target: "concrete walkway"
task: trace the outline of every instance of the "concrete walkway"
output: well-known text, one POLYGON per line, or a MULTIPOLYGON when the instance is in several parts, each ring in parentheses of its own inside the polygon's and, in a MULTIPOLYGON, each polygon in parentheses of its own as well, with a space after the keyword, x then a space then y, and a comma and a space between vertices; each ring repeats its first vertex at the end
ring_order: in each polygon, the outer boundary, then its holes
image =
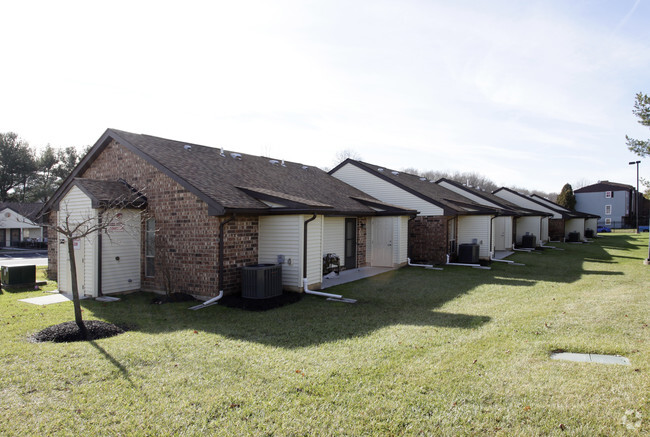
POLYGON ((559 353, 552 353, 550 358, 554 360, 560 360, 576 362, 587 362, 603 364, 625 365, 629 365, 631 364, 628 358, 622 356, 593 354, 579 353, 561 352, 559 353))
POLYGON ((509 256, 515 253, 516 252, 512 251, 505 250, 503 251, 495 251, 494 254, 494 258, 499 260, 504 259, 509 256))
MULTIPOLYGON (((19 301, 32 304, 39 305, 46 305, 64 302, 72 301, 72 294, 52 293, 49 295, 38 297, 22 299, 19 299, 19 301)), ((80 299, 85 299, 85 295, 84 297, 80 297, 80 299)))
POLYGON ((322 289, 324 289, 338 285, 351 282, 370 277, 393 270, 396 268, 382 267, 363 267, 361 268, 351 269, 342 271, 339 275, 332 278, 324 277, 322 281, 322 289))

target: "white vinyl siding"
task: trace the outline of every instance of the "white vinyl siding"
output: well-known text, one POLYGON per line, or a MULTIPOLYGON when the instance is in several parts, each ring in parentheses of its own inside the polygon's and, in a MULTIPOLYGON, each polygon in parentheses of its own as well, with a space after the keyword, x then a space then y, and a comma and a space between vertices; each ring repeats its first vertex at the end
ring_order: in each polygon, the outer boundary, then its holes
MULTIPOLYGON (((102 294, 108 294, 136 290, 140 289, 140 270, 141 262, 140 257, 141 233, 140 212, 135 210, 124 210, 119 212, 123 215, 110 222, 116 226, 108 226, 107 233, 102 236, 102 294)), ((107 218, 113 217, 117 211, 109 211, 103 215, 107 218)))
POLYGON ((443 209, 400 188, 370 173, 351 164, 346 164, 335 172, 333 176, 362 191, 384 202, 405 208, 417 210, 423 216, 443 215, 443 209))
POLYGON ((396 234, 393 241, 398 243, 393 246, 397 248, 396 253, 396 257, 394 260, 394 265, 399 265, 403 264, 407 262, 408 250, 408 217, 404 216, 395 217, 396 225, 396 234))
POLYGON ((335 253, 341 258, 341 262, 343 263, 345 239, 345 217, 324 217, 323 236, 323 256, 329 253, 335 253))
POLYGON ((537 246, 541 243, 540 239, 542 238, 541 233, 541 216, 527 216, 518 218, 516 224, 516 244, 521 244, 523 236, 527 233, 533 235, 537 237, 537 246))
POLYGON ((474 216, 458 216, 458 245, 463 244, 471 244, 475 238, 480 246, 479 256, 482 258, 489 258, 490 254, 490 244, 491 216, 487 215, 478 215, 474 216))
POLYGON ((590 229, 594 232, 595 236, 597 232, 598 223, 597 225, 598 219, 594 218, 587 218, 589 219, 585 219, 585 230, 590 229))
POLYGON ((534 196, 534 199, 539 202, 551 208, 562 211, 566 212, 570 212, 570 210, 554 203, 540 196, 534 196))
POLYGON ((563 218, 561 214, 553 210, 525 197, 510 192, 506 190, 501 190, 494 193, 495 195, 504 199, 518 206, 530 209, 534 211, 540 211, 553 214, 553 218, 559 219, 563 218))
POLYGON ((443 181, 439 183, 439 185, 475 202, 479 204, 494 207, 501 208, 501 206, 487 200, 471 192, 461 188, 449 183, 443 181))
POLYGON ((569 232, 579 232, 581 238, 584 238, 585 220, 582 218, 575 218, 573 219, 569 219, 565 220, 565 237, 568 237, 569 232))
MULTIPOLYGON (((286 216, 261 216, 259 219, 259 245, 258 262, 276 264, 278 255, 284 255, 285 261, 282 267, 282 275, 283 285, 294 288, 302 289, 302 252, 303 216, 299 215, 288 215, 286 216)), ((308 225, 312 226, 313 222, 308 225)))
MULTIPOLYGON (((75 251, 75 260, 77 267, 78 282, 80 295, 97 296, 96 242, 97 234, 93 233, 87 237, 80 240, 78 247, 75 251)), ((71 223, 87 222, 89 227, 97 224, 97 211, 93 209, 91 200, 77 187, 73 186, 60 202, 57 218, 59 224, 64 223, 66 219, 71 223)), ((60 292, 71 293, 72 289, 69 267, 67 240, 59 234, 56 240, 50 244, 58 244, 58 283, 60 292), (59 244, 61 239, 65 240, 65 244, 59 244)))
MULTIPOLYGON (((307 268, 307 273, 308 285, 319 284, 322 282, 322 263, 323 241, 323 216, 317 216, 316 219, 308 223, 308 229, 307 268)), ((311 215, 302 215, 303 228, 304 226, 304 221, 310 219, 311 215)), ((300 235, 304 235, 304 231, 302 231, 300 235)), ((302 242, 301 243, 301 247, 303 247, 302 242)))

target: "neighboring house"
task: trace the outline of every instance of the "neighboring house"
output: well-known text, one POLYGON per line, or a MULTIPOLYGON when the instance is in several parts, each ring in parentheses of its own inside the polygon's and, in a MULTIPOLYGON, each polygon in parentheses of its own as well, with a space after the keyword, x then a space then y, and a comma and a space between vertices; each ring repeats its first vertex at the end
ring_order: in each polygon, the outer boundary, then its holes
POLYGON ((597 233, 597 222, 600 217, 597 215, 570 210, 556 203, 532 193, 531 198, 541 203, 549 206, 564 215, 564 237, 568 239, 569 233, 575 232, 579 233, 581 239, 583 239, 587 236, 588 232, 594 237, 597 233))
POLYGON ((28 203, 0 202, 0 247, 17 247, 23 243, 30 243, 43 242, 47 235, 44 231, 43 227, 39 218, 39 212, 44 204, 40 203, 28 203))
MULTIPOLYGON (((223 289, 227 295, 240 291, 241 267, 261 263, 282 264, 283 288, 300 292, 305 277, 310 289, 320 289, 323 272, 323 255, 337 253, 344 268, 371 266, 397 267, 407 263, 407 222, 416 212, 384 203, 342 182, 316 167, 227 151, 178 141, 108 129, 91 149, 44 207, 52 224, 63 221, 101 220, 112 212, 104 210, 116 198, 139 192, 144 202, 119 211, 123 215, 103 233, 74 243, 81 264, 78 268, 82 294, 93 296, 133 290, 159 291, 180 291, 199 296, 215 296, 223 289)), ((49 275, 58 277, 61 292, 69 289, 67 249, 61 244, 49 244, 49 275)))
MULTIPOLYGON (((542 226, 542 241, 553 240, 564 240, 573 232, 578 232, 581 240, 585 236, 586 224, 587 219, 596 219, 597 217, 588 214, 572 211, 539 196, 535 195, 529 196, 520 193, 508 188, 503 187, 494 191, 493 194, 523 208, 539 211, 546 214, 552 214, 547 227, 542 226)), ((596 232, 596 228, 588 228, 594 231, 594 236, 596 232)))
POLYGON ((481 259, 489 259, 493 250, 492 237, 492 219, 501 213, 501 209, 482 205, 423 177, 393 170, 348 158, 328 173, 384 202, 419 211, 418 216, 409 221, 409 256, 413 261, 437 264, 445 264, 448 255, 452 260, 458 253, 458 245, 476 243, 480 245, 479 254, 481 259))
POLYGON ((524 235, 531 235, 536 237, 535 242, 538 247, 546 241, 541 238, 545 219, 547 224, 551 213, 544 213, 519 206, 489 192, 482 191, 442 177, 437 183, 470 199, 475 202, 486 206, 500 209, 501 213, 492 222, 493 247, 495 251, 511 250, 515 245, 522 245, 524 235))
MULTIPOLYGON (((576 210, 587 213, 597 215, 601 217, 598 221, 598 226, 625 227, 633 227, 635 206, 634 201, 635 188, 629 185, 612 182, 606 180, 587 186, 583 187, 574 191, 576 199, 576 210)), ((647 224, 647 201, 639 194, 639 216, 642 224, 647 224)))

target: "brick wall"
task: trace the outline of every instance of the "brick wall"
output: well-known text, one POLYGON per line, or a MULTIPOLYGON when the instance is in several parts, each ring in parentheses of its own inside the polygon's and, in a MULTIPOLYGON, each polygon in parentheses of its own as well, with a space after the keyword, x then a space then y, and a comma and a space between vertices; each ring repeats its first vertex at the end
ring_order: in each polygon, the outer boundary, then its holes
MULTIPOLYGON (((196 295, 211 296, 218 294, 218 250, 219 224, 224 217, 209 216, 207 205, 179 184, 133 153, 112 141, 80 177, 105 180, 123 179, 146 195, 148 203, 144 218, 153 217, 156 223, 156 238, 155 277, 147 278, 142 267, 142 289, 148 291, 180 291, 196 295)), ((237 217, 225 226, 224 243, 224 290, 226 294, 240 292, 240 266, 257 263, 258 255, 258 217, 237 217)), ((142 259, 144 263, 144 232, 142 232, 142 259)), ((57 258, 49 254, 51 262, 57 258)))
POLYGON ((419 216, 409 221, 408 230, 408 255, 412 262, 416 263, 439 264, 443 264, 446 262, 448 234, 448 222, 449 218, 445 216, 419 216))
MULTIPOLYGON (((59 243, 56 232, 50 228, 48 231, 48 263, 47 275, 48 279, 56 281, 58 280, 57 276, 58 272, 57 268, 58 264, 57 252, 59 247, 59 243)), ((53 226, 56 225, 57 217, 56 211, 52 211, 49 213, 48 220, 49 226, 53 226)))
POLYGON ((363 267, 367 266, 367 225, 368 217, 359 217, 357 220, 357 267, 363 267))
POLYGON ((565 234, 565 224, 564 219, 549 219, 549 239, 555 241, 559 240, 563 242, 565 234))

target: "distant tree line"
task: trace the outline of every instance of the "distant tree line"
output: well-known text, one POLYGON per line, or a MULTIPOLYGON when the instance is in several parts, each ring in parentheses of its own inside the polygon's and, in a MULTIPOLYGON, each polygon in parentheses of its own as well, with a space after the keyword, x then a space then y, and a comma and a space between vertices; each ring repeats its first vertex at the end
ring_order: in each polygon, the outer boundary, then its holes
MULTIPOLYGON (((435 181, 444 178, 460 183, 475 189, 487 192, 491 192, 501 187, 495 183, 490 179, 482 175, 475 172, 460 172, 436 171, 432 170, 426 171, 422 171, 412 168, 408 168, 401 170, 405 173, 415 174, 422 177, 435 181)), ((531 190, 519 187, 512 186, 507 187, 526 195, 536 194, 552 201, 556 201, 558 193, 549 193, 538 190, 531 190)))
POLYGON ((80 161, 82 156, 75 147, 55 148, 49 145, 40 151, 35 150, 25 141, 19 138, 17 134, 12 132, 0 133, 0 201, 29 202, 46 202, 80 161))

